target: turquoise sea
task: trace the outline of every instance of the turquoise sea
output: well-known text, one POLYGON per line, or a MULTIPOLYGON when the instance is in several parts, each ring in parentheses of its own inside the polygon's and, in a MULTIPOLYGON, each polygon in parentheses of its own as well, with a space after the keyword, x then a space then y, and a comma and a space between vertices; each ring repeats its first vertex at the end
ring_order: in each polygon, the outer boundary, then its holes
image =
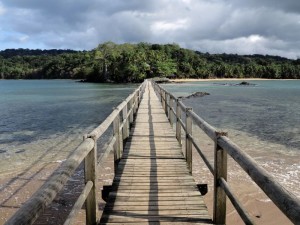
MULTIPOLYGON (((252 85, 246 86, 237 85, 242 81, 209 81, 191 82, 175 84, 165 84, 164 87, 176 96, 187 96, 195 92, 206 92, 210 94, 202 97, 183 98, 184 104, 190 107, 205 120, 219 130, 227 131, 230 138, 267 170, 281 183, 289 190, 300 197, 299 179, 300 181, 300 80, 249 80, 252 85)), ((234 178, 238 178, 242 182, 244 175, 238 173, 237 166, 233 167, 229 173, 229 177, 234 178)), ((205 143, 205 137, 199 136, 199 143, 205 143)), ((206 147, 212 147, 212 143, 207 142, 206 147)), ((212 148, 207 153, 213 152, 212 148)))
POLYGON ((177 96, 186 96, 198 91, 206 92, 210 94, 199 98, 191 98, 184 100, 185 104, 192 107, 195 112, 215 127, 226 129, 237 129, 249 133, 249 135, 271 142, 279 143, 286 146, 290 150, 300 151, 300 80, 287 80, 255 81, 253 80, 249 86, 238 86, 239 81, 227 81, 199 82, 165 85, 166 88, 177 96))
POLYGON ((100 124, 109 114, 114 106, 116 106, 132 92, 137 85, 94 84, 76 82, 72 80, 0 80, 0 176, 8 173, 21 171, 33 162, 38 160, 39 162, 46 161, 58 162, 64 160, 73 149, 81 142, 83 134, 87 133, 100 124))

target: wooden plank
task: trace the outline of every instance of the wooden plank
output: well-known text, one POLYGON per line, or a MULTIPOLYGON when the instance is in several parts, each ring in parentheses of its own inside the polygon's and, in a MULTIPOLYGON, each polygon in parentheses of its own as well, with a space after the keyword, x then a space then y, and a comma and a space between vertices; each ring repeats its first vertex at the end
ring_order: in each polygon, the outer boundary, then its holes
POLYGON ((174 225, 172 224, 189 225, 191 224, 196 225, 207 225, 207 223, 199 222, 191 221, 193 222, 186 222, 178 221, 168 222, 160 221, 152 222, 154 221, 147 222, 149 221, 145 222, 137 221, 139 222, 127 222, 111 223, 110 222, 104 223, 99 223, 99 225, 109 224, 120 225, 174 225))
POLYGON ((150 187, 144 186, 140 187, 137 189, 130 187, 122 186, 124 187, 117 187, 113 186, 112 189, 112 191, 120 193, 178 193, 187 192, 198 191, 197 187, 189 186, 182 186, 181 188, 175 187, 171 188, 163 187, 150 187))
POLYGON ((155 201, 153 202, 160 201, 182 201, 182 202, 191 200, 196 201, 202 201, 202 196, 198 195, 190 196, 158 196, 160 197, 154 196, 151 197, 147 196, 139 196, 137 199, 137 196, 117 196, 111 195, 110 197, 110 201, 123 201, 132 202, 155 201))
POLYGON ((115 215, 107 214, 105 213, 102 217, 102 221, 100 221, 100 224, 104 222, 105 223, 118 223, 118 224, 126 222, 139 222, 137 223, 144 222, 156 222, 160 221, 171 222, 200 222, 208 224, 212 224, 210 219, 209 216, 203 215, 171 215, 173 216, 165 215, 161 216, 145 215, 141 215, 132 213, 131 215, 127 214, 128 215, 115 215))
POLYGON ((161 201, 147 201, 129 202, 119 201, 117 200, 113 202, 109 202, 105 205, 108 207, 121 206, 153 206, 151 205, 158 206, 168 206, 172 205, 173 206, 177 205, 182 206, 182 205, 186 206, 190 206, 193 205, 206 207, 205 203, 204 202, 202 198, 202 201, 195 200, 183 201, 185 202, 179 201, 167 201, 169 200, 161 201))
POLYGON ((178 205, 174 205, 170 203, 167 205, 160 205, 160 206, 153 204, 155 205, 129 205, 109 206, 105 208, 111 211, 135 211, 145 211, 147 210, 152 211, 159 210, 157 211, 174 210, 207 210, 207 207, 204 205, 196 205, 198 204, 190 205, 181 205, 183 204, 178 205))
POLYGON ((134 214, 144 216, 144 215, 159 216, 169 216, 173 215, 178 216, 200 215, 198 216, 206 215, 206 209, 192 209, 188 210, 186 209, 166 210, 168 209, 159 211, 158 209, 153 208, 153 210, 148 209, 144 210, 129 210, 123 211, 107 209, 104 210, 104 213, 108 213, 110 215, 124 215, 124 216, 128 215, 130 216, 134 214))
POLYGON ((149 193, 147 192, 141 193, 127 192, 129 193, 122 192, 116 191, 118 192, 111 192, 110 191, 109 196, 114 197, 147 197, 151 198, 158 197, 158 198, 163 197, 192 197, 196 196, 196 197, 200 196, 198 191, 194 191, 177 193, 149 193))
POLYGON ((160 181, 151 181, 151 185, 149 182, 149 179, 145 179, 140 182, 137 180, 126 180, 124 179, 120 181, 115 181, 113 182, 117 185, 130 185, 137 186, 136 188, 138 188, 138 186, 145 186, 145 185, 152 186, 159 186, 157 185, 164 186, 173 186, 178 184, 178 186, 182 186, 191 185, 191 184, 195 185, 194 181, 180 181, 176 180, 160 181))

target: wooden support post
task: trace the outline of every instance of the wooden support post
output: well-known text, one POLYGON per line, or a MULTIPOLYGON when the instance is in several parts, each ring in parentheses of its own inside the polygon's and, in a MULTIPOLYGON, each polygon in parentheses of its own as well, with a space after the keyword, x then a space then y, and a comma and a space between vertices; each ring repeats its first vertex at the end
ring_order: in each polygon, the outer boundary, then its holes
POLYGON ((128 139, 129 133, 129 119, 127 117, 128 110, 127 105, 128 104, 126 104, 123 109, 122 111, 123 123, 124 123, 123 128, 123 139, 124 141, 127 137, 128 139))
POLYGON ((122 129, 119 128, 119 147, 118 158, 118 162, 119 162, 123 154, 123 139, 124 141, 122 129))
POLYGON ((169 114, 171 127, 173 127, 174 121, 174 114, 172 110, 174 106, 174 101, 173 97, 170 96, 170 100, 169 101, 170 107, 169 114))
POLYGON ((227 153, 219 146, 217 141, 220 136, 219 134, 216 134, 215 144, 214 165, 214 203, 213 220, 215 224, 225 224, 226 222, 226 195, 225 191, 221 188, 220 183, 220 177, 227 181, 227 153))
POLYGON ((116 141, 114 145, 114 167, 115 175, 117 170, 120 154, 120 117, 121 116, 117 115, 113 122, 113 134, 116 139, 116 141))
MULTIPOLYGON (((132 110, 131 111, 131 112, 129 116, 129 124, 131 125, 133 122, 133 112, 134 114, 133 110, 132 110)), ((129 101, 129 110, 133 108, 131 107, 133 107, 133 99, 132 97, 129 101)))
POLYGON ((164 104, 165 108, 164 106, 165 113, 167 117, 168 118, 169 118, 168 111, 168 94, 165 92, 164 91, 165 97, 165 103, 164 104))
POLYGON ((189 111, 192 111, 192 108, 186 108, 186 141, 186 159, 188 168, 191 174, 192 174, 192 142, 189 137, 188 135, 192 135, 192 119, 188 114, 189 111))
POLYGON ((138 103, 137 101, 138 105, 139 106, 141 99, 141 88, 140 88, 137 93, 138 93, 138 103))
POLYGON ((163 109, 165 112, 166 106, 166 93, 162 90, 161 89, 162 93, 162 103, 163 109))
POLYGON ((182 144, 181 137, 181 123, 179 121, 181 118, 181 109, 178 103, 179 101, 180 100, 176 99, 176 137, 180 145, 182 144))
MULTIPOLYGON (((97 171, 96 169, 97 165, 97 140, 96 140, 92 137, 90 137, 94 139, 94 147, 88 154, 85 158, 84 162, 85 174, 85 184, 91 181, 93 182, 93 186, 90 191, 86 200, 86 224, 91 225, 93 225, 97 223, 97 208, 98 210, 96 198, 97 199, 96 193, 97 171)), ((84 135, 83 139, 85 140, 87 137, 87 135, 84 135)))
POLYGON ((167 107, 167 112, 166 112, 168 120, 170 121, 170 105, 171 97, 168 93, 167 96, 167 105, 166 103, 167 107))
POLYGON ((138 96, 136 92, 134 95, 134 101, 135 103, 134 108, 134 112, 136 115, 138 108, 138 96))

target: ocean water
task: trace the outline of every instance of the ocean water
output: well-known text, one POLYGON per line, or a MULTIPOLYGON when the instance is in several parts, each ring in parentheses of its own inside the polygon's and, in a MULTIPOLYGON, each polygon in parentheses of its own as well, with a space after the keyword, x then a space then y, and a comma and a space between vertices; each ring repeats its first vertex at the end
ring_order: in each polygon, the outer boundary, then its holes
MULTIPOLYGON (((225 81, 197 82, 174 84, 167 84, 163 86, 176 96, 187 96, 195 92, 206 92, 210 94, 202 97, 193 97, 183 99, 184 104, 190 107, 205 120, 219 130, 227 131, 230 138, 267 170, 274 175, 274 177, 288 189, 300 197, 300 188, 299 184, 300 176, 300 80, 252 80, 250 86, 238 86, 239 81, 225 81)), ((229 172, 229 176, 233 176, 238 177, 236 170, 229 172)), ((242 180, 242 177, 237 178, 242 180)))
POLYGON ((73 149, 81 142, 83 134, 87 133, 100 124, 109 114, 114 106, 116 106, 132 92, 137 86, 131 85, 97 84, 81 83, 70 80, 0 80, 0 176, 12 172, 22 171, 26 167, 34 162, 40 162, 59 161, 64 160, 73 149))
POLYGON ((290 150, 300 151, 300 80, 290 81, 291 80, 273 81, 249 81, 254 86, 234 86, 239 81, 232 81, 198 82, 177 84, 165 85, 166 88, 177 96, 186 96, 198 91, 206 92, 210 94, 203 97, 197 97, 189 98, 184 100, 185 104, 192 107, 194 111, 213 126, 224 129, 234 129, 243 131, 248 133, 252 136, 271 142, 279 143, 286 146, 290 150))

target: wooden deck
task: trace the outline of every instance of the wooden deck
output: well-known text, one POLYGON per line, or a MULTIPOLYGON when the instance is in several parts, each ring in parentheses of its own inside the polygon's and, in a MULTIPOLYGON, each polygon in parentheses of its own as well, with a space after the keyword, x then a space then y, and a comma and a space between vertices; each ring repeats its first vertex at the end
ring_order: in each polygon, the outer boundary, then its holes
POLYGON ((207 208, 193 178, 189 172, 185 159, 182 153, 181 147, 175 137, 175 133, 171 127, 159 101, 152 87, 149 81, 137 114, 136 120, 126 143, 122 157, 119 163, 117 172, 114 179, 109 197, 101 219, 100 224, 129 224, 133 223, 138 224, 172 224, 176 223, 183 224, 212 224, 212 220, 208 214, 207 208))

